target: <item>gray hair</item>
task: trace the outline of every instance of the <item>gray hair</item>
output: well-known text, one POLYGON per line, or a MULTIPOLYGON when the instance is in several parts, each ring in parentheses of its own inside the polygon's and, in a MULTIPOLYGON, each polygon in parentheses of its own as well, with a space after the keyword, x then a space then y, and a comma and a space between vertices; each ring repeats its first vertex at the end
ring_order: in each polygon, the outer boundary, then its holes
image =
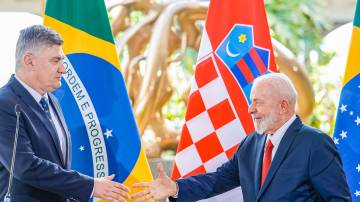
POLYGON ((15 57, 16 61, 16 68, 19 68, 21 66, 21 62, 22 58, 26 51, 35 51, 42 47, 46 46, 49 47, 53 45, 62 45, 64 41, 58 33, 52 29, 48 27, 46 27, 42 25, 35 25, 25 28, 20 31, 20 35, 17 42, 16 49, 15 57))
POLYGON ((271 86, 272 87, 268 89, 274 91, 277 91, 273 93, 277 93, 281 96, 287 98, 292 105, 295 106, 297 97, 297 93, 295 88, 292 82, 285 74, 281 73, 270 73, 261 76, 255 79, 253 85, 254 86, 265 81, 267 81, 269 86, 271 86))

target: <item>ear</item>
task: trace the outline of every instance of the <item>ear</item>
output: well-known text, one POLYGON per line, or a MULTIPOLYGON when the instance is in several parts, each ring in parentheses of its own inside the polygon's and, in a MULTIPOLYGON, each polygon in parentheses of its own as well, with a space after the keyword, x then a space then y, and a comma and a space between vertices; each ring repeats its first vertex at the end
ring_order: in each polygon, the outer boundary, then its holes
POLYGON ((281 99, 280 106, 280 114, 284 114, 287 113, 289 105, 289 101, 285 99, 283 99, 282 101, 281 99))
POLYGON ((29 70, 33 70, 35 65, 35 62, 34 57, 31 53, 27 52, 23 55, 23 61, 25 68, 29 70))

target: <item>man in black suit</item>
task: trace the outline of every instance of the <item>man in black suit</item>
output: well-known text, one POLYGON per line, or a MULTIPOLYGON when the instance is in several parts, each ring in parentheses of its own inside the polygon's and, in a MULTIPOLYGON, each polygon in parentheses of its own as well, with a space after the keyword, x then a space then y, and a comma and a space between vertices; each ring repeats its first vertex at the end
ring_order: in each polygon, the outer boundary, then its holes
POLYGON ((40 25, 36 25, 23 29, 20 33, 16 48, 16 64, 15 75, 12 75, 8 83, 0 89, 0 200, 2 201, 7 190, 14 138, 16 119, 14 107, 18 103, 21 108, 20 128, 17 149, 13 183, 11 191, 11 201, 36 202, 42 201, 47 202, 88 201, 90 197, 96 197, 112 201, 124 201, 128 196, 128 188, 121 184, 113 181, 114 175, 96 179, 82 174, 70 169, 71 155, 71 145, 69 133, 59 103, 51 92, 61 86, 61 77, 65 70, 63 64, 64 54, 61 47, 63 43, 61 36, 52 29, 40 25))

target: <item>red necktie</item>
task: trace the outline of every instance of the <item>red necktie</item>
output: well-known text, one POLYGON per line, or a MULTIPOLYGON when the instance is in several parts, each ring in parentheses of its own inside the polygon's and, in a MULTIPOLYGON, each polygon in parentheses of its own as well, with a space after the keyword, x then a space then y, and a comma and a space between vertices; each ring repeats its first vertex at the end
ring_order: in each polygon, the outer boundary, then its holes
POLYGON ((263 183, 267 174, 269 168, 271 164, 272 158, 272 150, 274 146, 273 145, 271 141, 272 140, 268 140, 266 144, 265 149, 264 157, 262 167, 261 181, 261 185, 260 185, 261 187, 263 183))

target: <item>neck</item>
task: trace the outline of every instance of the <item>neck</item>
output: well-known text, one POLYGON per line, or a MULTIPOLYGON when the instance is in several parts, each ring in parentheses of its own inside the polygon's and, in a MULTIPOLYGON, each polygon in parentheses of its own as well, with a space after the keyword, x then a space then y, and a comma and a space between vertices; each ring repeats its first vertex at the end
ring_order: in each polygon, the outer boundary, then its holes
POLYGON ((31 75, 24 74, 22 71, 16 71, 16 77, 18 78, 24 83, 33 89, 41 95, 42 95, 42 96, 46 94, 46 92, 39 87, 38 86, 36 82, 35 82, 36 80, 31 78, 31 75))
POLYGON ((270 130, 268 130, 264 132, 268 134, 272 134, 274 133, 280 128, 292 117, 294 113, 288 113, 290 114, 285 114, 285 115, 280 117, 274 125, 275 126, 269 129, 270 130))

